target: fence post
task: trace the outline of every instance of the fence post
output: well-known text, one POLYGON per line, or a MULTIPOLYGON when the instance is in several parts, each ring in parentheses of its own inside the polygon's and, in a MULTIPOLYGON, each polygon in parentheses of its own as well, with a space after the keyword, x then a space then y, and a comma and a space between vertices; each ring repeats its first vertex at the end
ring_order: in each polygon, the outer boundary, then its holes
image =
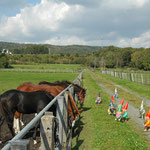
POLYGON ((144 83, 143 78, 143 74, 141 74, 141 78, 142 84, 144 83))
POLYGON ((58 146, 58 150, 62 150, 63 136, 63 126, 65 126, 64 119, 63 118, 63 114, 64 100, 64 96, 59 96, 57 99, 57 109, 56 114, 58 121, 58 126, 57 130, 58 138, 58 144, 59 142, 58 146))
POLYGON ((74 100, 74 87, 72 85, 69 89, 69 91, 73 98, 74 100))
POLYGON ((145 83, 147 86, 147 75, 145 75, 145 83))
POLYGON ((69 91, 66 91, 64 94, 65 99, 64 100, 64 108, 63 115, 64 121, 63 134, 63 148, 65 148, 67 143, 67 137, 68 123, 68 99, 69 91))
POLYGON ((52 112, 45 112, 45 114, 46 115, 42 116, 41 120, 40 129, 41 145, 41 149, 44 150, 54 150, 54 117, 52 112))
POLYGON ((132 77, 132 81, 134 82, 134 78, 133 73, 131 73, 132 77))
POLYGON ((30 150, 29 145, 29 140, 23 139, 19 140, 15 140, 11 142, 10 143, 10 149, 13 150, 30 150))

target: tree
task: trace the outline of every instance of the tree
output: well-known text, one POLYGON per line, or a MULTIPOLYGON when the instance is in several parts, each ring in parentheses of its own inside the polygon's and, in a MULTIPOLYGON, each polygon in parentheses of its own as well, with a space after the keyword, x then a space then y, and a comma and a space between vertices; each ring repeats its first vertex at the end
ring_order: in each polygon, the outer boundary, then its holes
POLYGON ((9 66, 9 62, 6 54, 2 53, 4 54, 0 54, 0 68, 8 68, 9 66))

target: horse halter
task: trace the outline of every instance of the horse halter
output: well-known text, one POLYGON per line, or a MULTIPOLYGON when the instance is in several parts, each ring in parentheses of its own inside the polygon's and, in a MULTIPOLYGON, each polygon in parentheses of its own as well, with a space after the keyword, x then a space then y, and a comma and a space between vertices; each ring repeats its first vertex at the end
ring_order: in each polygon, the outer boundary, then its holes
POLYGON ((82 94, 83 90, 83 88, 78 95, 79 99, 83 102, 84 102, 84 99, 81 94, 82 94))

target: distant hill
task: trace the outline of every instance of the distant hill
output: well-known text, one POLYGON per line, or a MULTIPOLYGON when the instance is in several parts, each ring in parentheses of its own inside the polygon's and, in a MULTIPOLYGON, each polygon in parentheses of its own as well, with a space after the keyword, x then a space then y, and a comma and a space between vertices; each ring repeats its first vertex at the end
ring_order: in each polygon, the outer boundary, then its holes
POLYGON ((62 46, 47 44, 30 44, 18 43, 4 42, 0 42, 0 50, 5 49, 9 49, 7 50, 13 51, 13 49, 24 49, 28 47, 28 46, 37 45, 42 45, 46 46, 49 50, 49 53, 92 53, 104 47, 98 46, 94 46, 78 45, 74 45, 62 46))

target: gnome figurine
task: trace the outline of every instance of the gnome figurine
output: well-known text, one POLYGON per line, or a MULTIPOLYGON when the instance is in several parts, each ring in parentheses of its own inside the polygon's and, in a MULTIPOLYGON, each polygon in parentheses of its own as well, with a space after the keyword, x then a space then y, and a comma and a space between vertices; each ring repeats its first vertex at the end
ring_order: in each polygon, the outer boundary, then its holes
POLYGON ((108 110, 108 114, 111 115, 115 116, 116 112, 114 111, 116 110, 115 107, 113 96, 112 95, 110 102, 108 110))
POLYGON ((144 124, 145 128, 144 131, 150 131, 150 110, 149 110, 146 115, 145 118, 144 124))
POLYGON ((114 97, 114 98, 118 99, 118 95, 117 88, 115 88, 114 97))
POLYGON ((122 115, 122 109, 124 101, 124 97, 119 104, 118 106, 118 110, 117 111, 115 120, 120 121, 121 121, 123 116, 122 115))
POLYGON ((99 104, 103 101, 101 101, 100 93, 99 91, 98 97, 97 97, 95 102, 97 103, 95 104, 99 104))
POLYGON ((143 101, 142 99, 141 105, 139 109, 140 118, 144 119, 145 111, 143 103, 143 101))
POLYGON ((128 120, 128 115, 127 111, 128 107, 128 101, 126 104, 122 109, 122 119, 123 121, 128 120))

